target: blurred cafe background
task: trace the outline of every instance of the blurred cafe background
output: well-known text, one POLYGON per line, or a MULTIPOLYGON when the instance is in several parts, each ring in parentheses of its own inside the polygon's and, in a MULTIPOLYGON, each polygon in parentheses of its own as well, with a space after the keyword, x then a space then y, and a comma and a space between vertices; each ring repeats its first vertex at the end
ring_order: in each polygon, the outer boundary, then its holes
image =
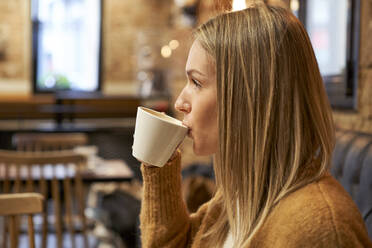
MULTIPOLYGON (((32 247, 31 242, 41 247, 140 247, 138 220, 141 197, 141 175, 138 161, 131 156, 136 112, 138 106, 146 106, 181 119, 182 115, 174 112, 173 103, 186 82, 185 64, 192 39, 192 30, 223 9, 232 7, 232 11, 244 8, 251 0, 41 0, 0 0, 0 216, 0 247, 32 247)), ((351 195, 361 212, 372 239, 372 0, 272 0, 264 1, 291 9, 306 27, 313 45, 333 112, 337 133, 337 141, 333 157, 331 172, 351 195)), ((193 156, 191 139, 186 139, 181 148, 183 153, 182 167, 184 196, 190 212, 194 211, 214 193, 212 161, 210 157, 193 156)))

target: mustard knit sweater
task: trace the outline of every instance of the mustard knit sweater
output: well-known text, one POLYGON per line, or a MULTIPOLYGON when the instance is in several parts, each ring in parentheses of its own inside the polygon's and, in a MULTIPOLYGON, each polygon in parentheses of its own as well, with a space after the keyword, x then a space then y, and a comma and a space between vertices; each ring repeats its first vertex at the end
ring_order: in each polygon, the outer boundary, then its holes
MULTIPOLYGON (((284 247, 288 248, 297 247, 322 247, 326 248, 339 247, 351 248, 358 247, 372 247, 372 243, 369 238, 362 218, 357 208, 350 197, 338 182, 332 176, 328 175, 320 180, 303 187, 285 197, 275 206, 258 232, 253 238, 250 247, 271 248, 284 247)), ((208 248, 202 241, 201 237, 214 222, 218 208, 208 209, 208 203, 201 206, 197 212, 190 215, 187 210, 181 192, 181 156, 179 151, 177 157, 161 168, 148 167, 141 165, 144 183, 144 191, 140 217, 142 248, 155 247, 169 247, 180 248, 184 247, 201 248, 208 248)))

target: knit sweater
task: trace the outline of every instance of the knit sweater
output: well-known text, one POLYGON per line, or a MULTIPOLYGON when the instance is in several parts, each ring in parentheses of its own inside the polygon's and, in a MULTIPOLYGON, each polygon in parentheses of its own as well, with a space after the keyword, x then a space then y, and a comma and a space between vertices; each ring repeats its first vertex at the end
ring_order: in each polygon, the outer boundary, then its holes
MULTIPOLYGON (((284 247, 288 248, 295 247, 346 247, 372 247, 364 222, 357 208, 350 197, 343 188, 331 175, 327 174, 320 180, 305 186, 291 193, 281 200, 272 210, 262 226, 254 236, 249 247, 272 248, 284 247)), ((199 248, 207 248, 201 237, 209 228, 213 224, 218 213, 218 207, 209 208, 209 202, 201 206, 196 213, 189 214, 183 199, 181 191, 181 156, 179 152, 176 157, 161 168, 148 167, 142 164, 141 168, 144 184, 140 220, 142 248, 153 247, 169 247, 180 248, 184 247, 199 248)))

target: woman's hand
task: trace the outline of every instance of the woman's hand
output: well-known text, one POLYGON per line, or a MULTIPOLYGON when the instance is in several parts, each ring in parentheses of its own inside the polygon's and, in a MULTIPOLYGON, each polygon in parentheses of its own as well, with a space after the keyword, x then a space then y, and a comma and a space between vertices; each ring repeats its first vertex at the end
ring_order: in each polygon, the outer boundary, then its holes
POLYGON ((168 164, 171 160, 172 161, 177 157, 178 151, 178 146, 175 151, 173 153, 169 160, 167 162, 168 164))
MULTIPOLYGON (((168 163, 172 161, 177 157, 178 151, 178 146, 175 151, 174 151, 172 155, 166 163, 168 163)), ((155 166, 139 160, 139 161, 147 167, 150 168, 160 168, 162 167, 155 166)))

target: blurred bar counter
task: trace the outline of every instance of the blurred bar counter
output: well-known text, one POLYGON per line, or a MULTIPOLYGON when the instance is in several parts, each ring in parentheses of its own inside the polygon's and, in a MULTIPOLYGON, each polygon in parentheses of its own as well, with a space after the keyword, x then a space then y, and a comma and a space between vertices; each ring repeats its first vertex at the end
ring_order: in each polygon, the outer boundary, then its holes
POLYGON ((145 106, 163 112, 170 114, 170 96, 166 95, 160 95, 148 97, 142 97, 138 95, 105 95, 99 92, 59 92, 53 95, 15 96, 0 97, 0 131, 92 131, 95 129, 102 129, 117 127, 134 127, 134 122, 138 106, 145 106))

